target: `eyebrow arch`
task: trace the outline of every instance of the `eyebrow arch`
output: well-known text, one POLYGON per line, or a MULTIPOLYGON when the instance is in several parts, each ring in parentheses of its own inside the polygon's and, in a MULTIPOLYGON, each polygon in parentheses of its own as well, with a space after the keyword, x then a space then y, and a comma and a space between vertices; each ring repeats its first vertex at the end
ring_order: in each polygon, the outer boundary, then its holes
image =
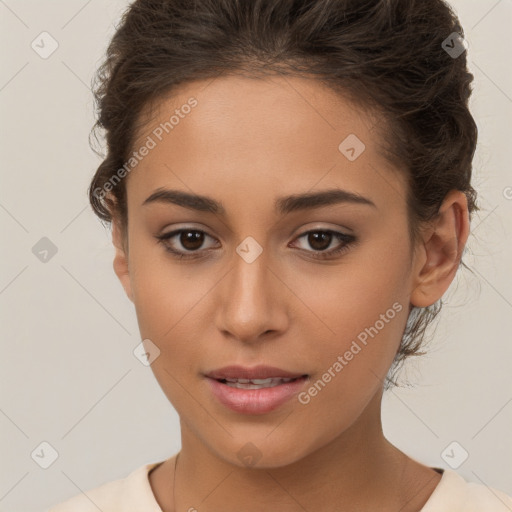
MULTIPOLYGON (((299 194, 281 197, 276 199, 274 207, 276 212, 283 215, 300 210, 308 210, 341 203, 347 203, 367 205, 377 209, 375 203, 369 199, 358 194, 341 189, 330 189, 324 191, 299 194)), ((208 212, 216 214, 225 215, 226 211, 222 203, 217 201, 210 197, 201 195, 192 194, 184 191, 159 188, 152 193, 142 204, 144 206, 153 203, 175 204, 182 207, 203 212, 208 212)))

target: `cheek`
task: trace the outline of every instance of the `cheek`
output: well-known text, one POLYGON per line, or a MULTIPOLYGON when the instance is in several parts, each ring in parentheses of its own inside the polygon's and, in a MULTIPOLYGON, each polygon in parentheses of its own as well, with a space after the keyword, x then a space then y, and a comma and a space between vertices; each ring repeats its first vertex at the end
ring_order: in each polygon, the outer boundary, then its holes
POLYGON ((374 253, 360 254, 352 259, 346 259, 336 272, 330 271, 317 274, 314 287, 300 292, 307 300, 308 307, 316 313, 321 322, 310 316, 309 327, 309 336, 314 336, 318 345, 323 348, 315 356, 321 374, 330 371, 323 380, 329 381, 332 394, 326 393, 325 399, 337 400, 340 392, 349 399, 348 395, 365 393, 364 389, 372 388, 379 379, 384 380, 398 349, 408 317, 409 297, 406 269, 408 264, 406 248, 398 250, 390 248, 379 252, 379 257, 374 253))
MULTIPOLYGON (((308 307, 322 322, 317 322, 317 332, 343 340, 353 339, 377 322, 379 327, 383 327, 379 319, 383 316, 384 321, 391 320, 386 325, 386 331, 396 335, 401 330, 395 326, 403 320, 401 311, 407 309, 409 291, 407 287, 406 262, 403 256, 386 258, 382 256, 378 258, 358 254, 349 260, 348 258, 337 269, 329 268, 317 271, 311 279, 296 279, 294 285, 297 295, 305 298, 304 302, 308 307)), ((314 323, 314 316, 309 315, 310 323, 314 323)))
POLYGON ((136 283, 136 299, 135 306, 139 325, 142 336, 154 338, 156 343, 163 346, 184 338, 186 340, 195 334, 189 329, 195 325, 190 318, 201 310, 201 302, 209 290, 204 281, 200 282, 185 280, 171 272, 160 271, 157 265, 153 265, 150 270, 146 269, 139 273, 136 283))
POLYGON ((152 341, 160 351, 160 355, 151 365, 156 377, 166 392, 174 393, 173 402, 179 398, 179 386, 175 390, 173 376, 179 383, 191 378, 191 372, 197 371, 197 362, 201 360, 205 336, 203 319, 211 309, 211 290, 218 278, 216 274, 212 276, 211 273, 202 275, 190 265, 181 265, 169 262, 157 249, 133 254, 133 285, 136 291, 134 304, 141 337, 152 341))
POLYGON ((187 275, 186 266, 173 263, 163 248, 152 239, 148 239, 148 235, 139 235, 134 232, 134 243, 130 250, 130 266, 131 282, 138 321, 142 336, 162 340, 171 334, 173 326, 185 315, 191 310, 202 294, 202 284, 197 280, 193 280, 187 275))
POLYGON ((329 431, 333 436, 338 432, 347 428, 358 418, 377 391, 384 385, 385 379, 399 346, 402 334, 407 320, 408 310, 402 302, 396 301, 374 294, 374 298, 360 304, 360 309, 342 305, 332 309, 331 324, 334 334, 315 340, 315 346, 320 348, 308 359, 315 361, 316 374, 312 375, 310 384, 298 399, 304 410, 304 414, 309 418, 320 418, 315 423, 315 428, 326 430, 326 421, 329 421, 329 431))

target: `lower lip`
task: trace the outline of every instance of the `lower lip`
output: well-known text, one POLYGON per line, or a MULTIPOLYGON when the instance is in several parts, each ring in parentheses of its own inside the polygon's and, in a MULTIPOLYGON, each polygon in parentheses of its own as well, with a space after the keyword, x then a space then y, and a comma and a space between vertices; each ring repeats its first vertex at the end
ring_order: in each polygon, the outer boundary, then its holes
POLYGON ((295 380, 272 387, 257 389, 243 389, 231 387, 216 380, 211 378, 207 378, 213 394, 223 405, 236 412, 247 414, 263 414, 275 410, 300 392, 308 377, 302 377, 295 380))

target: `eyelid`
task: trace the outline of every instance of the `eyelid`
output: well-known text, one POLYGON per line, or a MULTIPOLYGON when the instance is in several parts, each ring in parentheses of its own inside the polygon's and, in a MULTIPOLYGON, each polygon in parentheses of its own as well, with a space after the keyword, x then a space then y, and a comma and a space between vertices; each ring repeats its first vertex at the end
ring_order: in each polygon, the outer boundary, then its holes
POLYGON ((292 231, 290 236, 294 237, 301 236, 312 231, 323 231, 339 233, 344 234, 348 236, 354 235, 354 230, 349 228, 349 227, 336 224, 326 223, 331 225, 322 224, 321 222, 314 222, 306 225, 306 227, 303 226, 299 229, 292 231))

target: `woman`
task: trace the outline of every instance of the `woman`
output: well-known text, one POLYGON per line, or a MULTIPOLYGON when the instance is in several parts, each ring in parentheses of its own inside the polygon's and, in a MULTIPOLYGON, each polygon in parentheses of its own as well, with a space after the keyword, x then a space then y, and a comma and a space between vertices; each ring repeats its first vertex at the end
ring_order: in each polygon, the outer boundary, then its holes
POLYGON ((396 374, 406 358, 419 355, 425 333, 460 265, 477 199, 470 177, 478 130, 467 106, 473 77, 467 70, 462 28, 456 16, 442 0, 319 0, 137 0, 129 7, 110 44, 96 92, 99 109, 98 127, 105 130, 108 151, 89 188, 92 207, 101 219, 112 224, 115 249, 114 270, 136 310, 145 359, 180 418, 182 449, 169 459, 138 468, 124 479, 110 482, 55 507, 53 511, 283 511, 512 511, 512 499, 498 490, 464 481, 455 471, 429 467, 404 454, 383 436, 381 420, 382 392, 396 384, 396 374))

